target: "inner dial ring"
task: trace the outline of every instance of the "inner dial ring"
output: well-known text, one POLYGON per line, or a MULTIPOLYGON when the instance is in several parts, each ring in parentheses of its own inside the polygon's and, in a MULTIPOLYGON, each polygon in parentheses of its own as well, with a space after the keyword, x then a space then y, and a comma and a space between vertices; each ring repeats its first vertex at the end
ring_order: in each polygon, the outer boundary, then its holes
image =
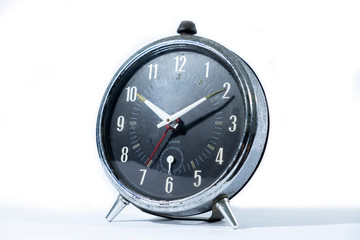
POLYGON ((142 65, 127 81, 119 92, 110 121, 110 150, 113 156, 110 165, 117 178, 123 180, 126 186, 139 194, 159 200, 170 200, 179 199, 190 196, 208 187, 221 177, 238 154, 245 126, 245 107, 239 84, 228 70, 219 61, 200 53, 189 51, 173 51, 167 53, 163 53, 142 65), (188 107, 192 108, 178 118, 176 128, 167 126, 157 128, 158 124, 165 120, 164 116, 172 116, 188 107), (140 100, 137 94, 142 95, 140 100))
MULTIPOLYGON (((184 157, 182 152, 181 149, 180 149, 176 147, 172 146, 164 149, 164 150, 161 154, 159 159, 161 167, 161 171, 167 172, 169 175, 176 174, 179 170, 181 167, 185 168, 184 162, 184 157)), ((186 171, 185 169, 183 170, 186 171)))

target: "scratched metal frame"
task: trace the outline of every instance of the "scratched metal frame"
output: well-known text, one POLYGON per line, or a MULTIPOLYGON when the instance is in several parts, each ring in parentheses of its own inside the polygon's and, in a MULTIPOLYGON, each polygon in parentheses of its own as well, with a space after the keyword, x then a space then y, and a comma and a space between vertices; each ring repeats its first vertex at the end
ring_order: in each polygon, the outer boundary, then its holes
POLYGON ((266 98, 262 87, 257 77, 247 63, 234 53, 223 46, 211 40, 202 37, 190 35, 179 35, 162 39, 152 43, 137 52, 123 64, 114 76, 107 89, 101 104, 98 115, 96 133, 98 151, 102 165, 108 177, 123 199, 146 212, 167 217, 182 217, 199 214, 212 210, 215 201, 225 196, 230 199, 238 193, 248 182, 256 170, 262 158, 267 142, 269 127, 269 116, 266 98), (141 64, 158 55, 168 51, 183 50, 194 51, 205 54, 210 55, 215 58, 229 69, 237 81, 244 97, 246 118, 244 131, 237 155, 233 159, 224 172, 212 185, 193 195, 182 199, 167 201, 154 200, 138 194, 129 189, 118 179, 114 175, 108 163, 109 159, 106 149, 106 130, 104 126, 106 115, 112 108, 111 103, 115 96, 114 90, 118 84, 122 84, 121 79, 125 78, 133 73, 134 66, 141 64))

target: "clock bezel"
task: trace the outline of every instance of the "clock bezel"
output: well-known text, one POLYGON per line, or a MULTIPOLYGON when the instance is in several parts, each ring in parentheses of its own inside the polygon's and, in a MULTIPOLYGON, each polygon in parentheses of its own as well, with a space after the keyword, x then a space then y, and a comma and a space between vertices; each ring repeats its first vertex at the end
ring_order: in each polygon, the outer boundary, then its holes
POLYGON ((110 180, 122 197, 144 211, 158 215, 170 217, 180 217, 198 214, 211 210, 215 199, 224 196, 231 198, 245 186, 256 170, 262 158, 266 145, 268 135, 269 123, 269 118, 266 98, 260 82, 250 67, 237 55, 221 45, 211 40, 202 37, 189 35, 181 35, 162 39, 147 45, 132 56, 122 65, 114 76, 107 89, 104 96, 99 110, 96 133, 98 150, 102 165, 110 180), (239 155, 235 156, 222 175, 213 184, 197 193, 185 198, 170 201, 162 200, 154 200, 139 194, 126 187, 115 175, 108 163, 106 147, 103 141, 106 137, 106 129, 104 129, 104 118, 106 111, 109 111, 108 106, 108 102, 115 96, 113 90, 118 88, 115 84, 126 84, 119 79, 126 79, 128 75, 133 73, 131 69, 135 64, 139 64, 147 60, 151 57, 169 51, 180 50, 178 49, 202 52, 207 51, 214 55, 218 58, 230 68, 235 78, 243 88, 244 94, 244 100, 247 119, 246 118, 242 142, 239 147, 243 146, 243 151, 238 151, 239 155))

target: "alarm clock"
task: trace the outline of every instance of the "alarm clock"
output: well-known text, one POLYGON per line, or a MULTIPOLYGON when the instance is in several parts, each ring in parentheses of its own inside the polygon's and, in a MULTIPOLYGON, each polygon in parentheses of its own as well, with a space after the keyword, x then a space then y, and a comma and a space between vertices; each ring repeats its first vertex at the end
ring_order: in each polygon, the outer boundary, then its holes
POLYGON ((97 119, 96 136, 98 151, 102 165, 107 175, 119 194, 106 219, 111 222, 123 208, 130 203, 147 213, 170 218, 184 218, 212 211, 211 220, 225 218, 234 229, 239 226, 230 205, 230 201, 248 182, 256 170, 263 156, 268 137, 269 125, 269 117, 267 101, 262 87, 255 73, 242 58, 218 43, 207 38, 196 36, 195 24, 190 21, 183 21, 177 31, 179 35, 167 37, 151 43, 138 51, 125 62, 116 73, 107 88, 101 103, 97 119))

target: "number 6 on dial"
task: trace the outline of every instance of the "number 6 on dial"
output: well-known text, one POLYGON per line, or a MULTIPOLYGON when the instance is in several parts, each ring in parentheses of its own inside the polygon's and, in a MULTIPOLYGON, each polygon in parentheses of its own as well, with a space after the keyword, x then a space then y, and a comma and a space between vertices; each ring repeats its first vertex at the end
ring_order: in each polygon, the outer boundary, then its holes
POLYGON ((171 193, 173 190, 173 178, 171 177, 169 177, 166 179, 165 190, 167 193, 171 193))

